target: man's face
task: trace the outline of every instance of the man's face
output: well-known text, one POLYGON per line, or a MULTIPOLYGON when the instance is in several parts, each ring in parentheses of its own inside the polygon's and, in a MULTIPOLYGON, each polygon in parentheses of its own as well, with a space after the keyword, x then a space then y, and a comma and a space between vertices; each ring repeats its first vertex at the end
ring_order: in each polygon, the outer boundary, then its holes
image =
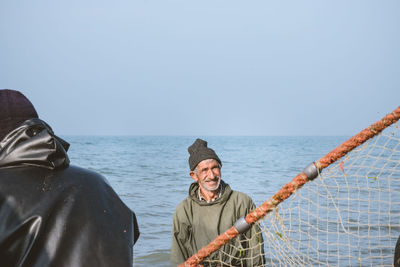
POLYGON ((197 166, 195 170, 195 171, 190 172, 191 177, 196 181, 203 190, 210 191, 214 191, 218 189, 220 182, 221 177, 221 173, 219 164, 216 160, 212 159, 208 159, 200 162, 197 166))

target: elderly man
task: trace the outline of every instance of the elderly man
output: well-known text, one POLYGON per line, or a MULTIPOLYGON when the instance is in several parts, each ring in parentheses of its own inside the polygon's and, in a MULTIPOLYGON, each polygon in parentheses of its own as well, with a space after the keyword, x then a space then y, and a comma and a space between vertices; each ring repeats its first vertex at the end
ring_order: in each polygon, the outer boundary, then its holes
MULTIPOLYGON (((221 161, 213 149, 207 147, 207 142, 198 138, 188 149, 190 155, 189 159, 190 175, 195 182, 190 185, 189 192, 189 196, 178 205, 174 214, 173 221, 172 243, 171 250, 171 264, 175 266, 185 261, 193 254, 213 240, 219 235, 231 227, 240 217, 244 216, 255 207, 250 197, 243 193, 232 190, 228 184, 221 180, 221 161)), ((253 225, 250 230, 233 240, 233 245, 227 244, 217 253, 215 253, 204 262, 205 266, 264 266, 263 240, 258 225, 253 225)))
POLYGON ((133 258, 133 246, 139 236, 135 214, 125 205, 107 182, 104 177, 92 171, 70 165, 67 152, 69 144, 55 135, 49 125, 40 120, 31 102, 20 92, 12 90, 0 90, 0 258, 1 266, 72 266, 76 267, 97 266, 132 266, 133 258))

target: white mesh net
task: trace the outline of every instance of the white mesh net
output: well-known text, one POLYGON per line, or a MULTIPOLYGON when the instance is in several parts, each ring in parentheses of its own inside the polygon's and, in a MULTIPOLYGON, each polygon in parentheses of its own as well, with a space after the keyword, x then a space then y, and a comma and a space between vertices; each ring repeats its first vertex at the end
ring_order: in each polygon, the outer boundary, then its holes
MULTIPOLYGON (((393 266, 393 258, 395 245, 400 233, 400 132, 397 125, 393 125, 374 138, 354 150, 334 164, 323 170, 319 177, 305 185, 288 199, 280 204, 277 209, 258 222, 258 227, 252 228, 262 231, 263 243, 252 242, 243 235, 233 240, 203 262, 203 266, 255 266, 259 265, 272 266, 393 266), (260 264, 259 255, 264 250, 265 263, 260 264)), ((253 234, 253 238, 260 237, 253 234)))

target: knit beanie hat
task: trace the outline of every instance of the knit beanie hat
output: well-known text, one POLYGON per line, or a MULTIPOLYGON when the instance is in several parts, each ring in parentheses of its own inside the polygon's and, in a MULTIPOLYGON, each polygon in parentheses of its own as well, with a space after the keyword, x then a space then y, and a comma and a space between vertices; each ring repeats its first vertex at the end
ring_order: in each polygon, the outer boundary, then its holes
POLYGON ((16 128, 22 123, 27 120, 33 118, 38 118, 38 115, 33 105, 23 94, 18 91, 6 89, 0 89, 0 141, 10 132, 16 128))
POLYGON ((192 172, 200 162, 207 159, 214 159, 216 160, 222 165, 221 161, 213 149, 207 147, 207 142, 201 139, 196 139, 194 143, 190 146, 188 147, 188 151, 190 155, 189 159, 189 163, 190 169, 192 172))

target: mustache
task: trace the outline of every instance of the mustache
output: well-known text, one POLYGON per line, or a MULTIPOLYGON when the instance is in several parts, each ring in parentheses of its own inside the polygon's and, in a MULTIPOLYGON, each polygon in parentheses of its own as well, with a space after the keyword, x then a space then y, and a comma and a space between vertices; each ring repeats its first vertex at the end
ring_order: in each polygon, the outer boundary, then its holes
POLYGON ((213 181, 220 180, 221 177, 219 176, 215 176, 214 178, 210 178, 205 180, 205 182, 213 181))

